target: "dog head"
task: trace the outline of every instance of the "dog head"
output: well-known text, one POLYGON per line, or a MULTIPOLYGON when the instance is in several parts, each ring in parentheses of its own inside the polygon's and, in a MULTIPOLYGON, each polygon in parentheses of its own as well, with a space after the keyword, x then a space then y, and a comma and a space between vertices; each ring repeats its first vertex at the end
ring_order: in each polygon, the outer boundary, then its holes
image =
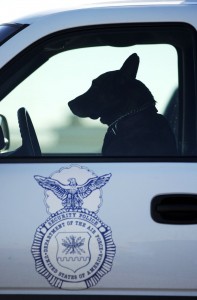
POLYGON ((101 122, 108 125, 112 123, 115 119, 124 114, 130 111, 139 107, 144 104, 148 101, 154 101, 153 97, 147 87, 141 82, 136 79, 136 75, 138 70, 139 62, 139 58, 137 54, 132 54, 124 63, 122 67, 118 70, 107 72, 101 75, 92 81, 92 85, 85 93, 70 101, 68 104, 72 112, 79 117, 83 118, 88 117, 92 119, 96 119, 100 118, 101 122))

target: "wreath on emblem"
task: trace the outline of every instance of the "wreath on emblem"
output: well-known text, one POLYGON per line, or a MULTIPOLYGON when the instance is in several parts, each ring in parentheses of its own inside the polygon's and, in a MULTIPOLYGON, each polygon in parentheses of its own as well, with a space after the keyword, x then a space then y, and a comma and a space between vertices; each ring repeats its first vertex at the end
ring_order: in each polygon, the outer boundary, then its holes
POLYGON ((32 249, 32 254, 35 260, 35 265, 37 272, 44 276, 52 286, 64 289, 80 289, 89 288, 97 284, 103 276, 107 274, 111 270, 116 250, 115 244, 112 239, 112 233, 110 227, 103 223, 97 215, 98 210, 101 204, 102 194, 101 188, 105 186, 111 177, 111 173, 100 176, 95 176, 95 174, 86 168, 79 166, 71 165, 70 167, 61 169, 48 177, 36 175, 34 177, 38 184, 45 189, 45 202, 50 215, 45 222, 38 227, 35 234, 32 249), (51 197, 60 203, 55 210, 53 207, 53 213, 50 212, 47 200, 51 197), (88 198, 91 198, 91 202, 96 200, 98 209, 93 211, 93 207, 88 198), (83 184, 78 184, 78 180, 83 181, 83 184), (72 177, 68 177, 71 173, 72 177))

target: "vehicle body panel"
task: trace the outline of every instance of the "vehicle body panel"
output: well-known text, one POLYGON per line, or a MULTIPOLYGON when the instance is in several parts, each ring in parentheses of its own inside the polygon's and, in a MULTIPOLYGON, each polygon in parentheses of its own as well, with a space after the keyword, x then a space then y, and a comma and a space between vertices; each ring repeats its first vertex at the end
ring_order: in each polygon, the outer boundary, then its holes
MULTIPOLYGON (((92 169, 98 175, 111 172, 112 176, 109 182, 103 189, 103 202, 98 214, 101 219, 111 227, 113 238, 117 249, 112 269, 105 277, 101 279, 97 286, 92 288, 91 292, 98 294, 117 294, 135 295, 139 294, 146 295, 193 295, 197 295, 196 286, 197 271, 196 264, 196 225, 170 225, 156 223, 152 220, 150 212, 150 204, 155 195, 183 193, 197 193, 195 176, 196 172, 196 165, 189 163, 185 165, 173 163, 119 163, 117 169, 117 164, 111 163, 84 163, 79 165, 92 169)), ((35 265, 31 251, 35 230, 47 217, 46 204, 46 196, 34 179, 35 174, 46 176, 71 165, 62 163, 46 164, 29 163, 27 164, 1 164, 1 189, 4 196, 1 202, 0 216, 1 224, 1 258, 0 267, 4 275, 1 279, 1 292, 33 293, 37 292, 53 293, 53 289, 49 287, 47 281, 35 272, 35 265), (20 276, 17 275, 20 269, 20 276)), ((71 291, 64 291, 68 295, 71 291)), ((79 291, 83 294, 88 292, 79 291)))

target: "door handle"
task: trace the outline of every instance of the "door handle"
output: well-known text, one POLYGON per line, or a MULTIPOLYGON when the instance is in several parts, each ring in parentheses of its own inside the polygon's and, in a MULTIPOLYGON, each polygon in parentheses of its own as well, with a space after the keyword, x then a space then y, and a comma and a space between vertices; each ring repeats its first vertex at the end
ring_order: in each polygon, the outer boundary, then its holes
POLYGON ((151 216, 154 221, 158 223, 169 224, 197 224, 197 194, 166 194, 162 195, 159 195, 154 197, 151 202, 151 216))

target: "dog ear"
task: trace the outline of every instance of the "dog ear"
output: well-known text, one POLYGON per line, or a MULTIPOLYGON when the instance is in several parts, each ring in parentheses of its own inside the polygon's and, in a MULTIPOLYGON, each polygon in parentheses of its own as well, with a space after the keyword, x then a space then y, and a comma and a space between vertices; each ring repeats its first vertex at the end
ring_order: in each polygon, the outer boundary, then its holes
POLYGON ((139 65, 139 56, 135 53, 133 54, 127 58, 120 70, 120 71, 124 73, 128 79, 135 79, 136 77, 139 65))

